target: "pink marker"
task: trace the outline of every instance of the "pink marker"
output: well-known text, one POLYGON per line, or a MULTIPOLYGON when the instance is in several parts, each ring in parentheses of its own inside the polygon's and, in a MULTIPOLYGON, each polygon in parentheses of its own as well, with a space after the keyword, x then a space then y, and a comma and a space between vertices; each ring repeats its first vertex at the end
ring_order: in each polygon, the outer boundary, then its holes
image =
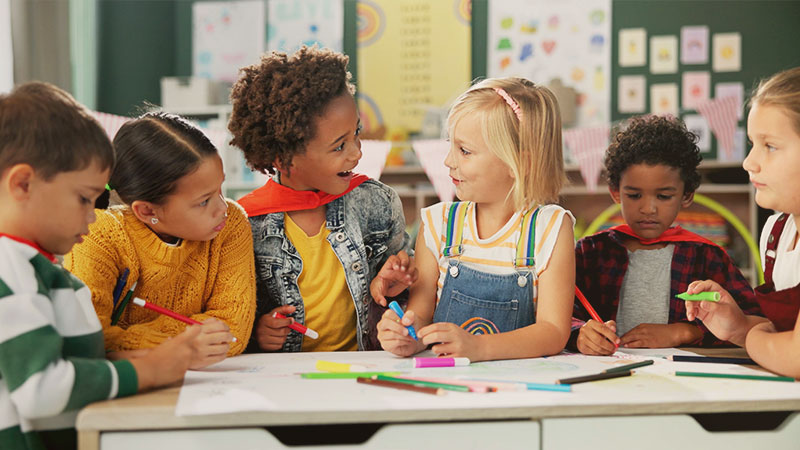
MULTIPOLYGON (((300 333, 313 339, 316 339, 320 336, 317 332, 301 324, 293 322, 288 327, 300 333)), ((279 313, 275 312, 272 317, 284 319, 287 317, 279 313)))
POLYGON ((414 357, 414 367, 417 368, 443 367, 466 366, 470 364, 470 359, 463 357, 452 358, 424 357, 414 357))

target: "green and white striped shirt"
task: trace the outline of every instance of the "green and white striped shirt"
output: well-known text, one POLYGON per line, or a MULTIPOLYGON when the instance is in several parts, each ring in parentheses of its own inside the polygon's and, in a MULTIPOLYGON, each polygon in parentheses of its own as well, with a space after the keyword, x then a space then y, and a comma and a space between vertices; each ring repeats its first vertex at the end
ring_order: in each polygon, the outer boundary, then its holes
POLYGON ((102 329, 92 304, 90 291, 83 283, 63 268, 53 263, 33 247, 4 235, 0 237, 0 448, 5 450, 42 448, 36 431, 72 428, 78 409, 92 402, 134 394, 137 390, 138 382, 135 370, 128 360, 110 361, 105 358, 102 329))

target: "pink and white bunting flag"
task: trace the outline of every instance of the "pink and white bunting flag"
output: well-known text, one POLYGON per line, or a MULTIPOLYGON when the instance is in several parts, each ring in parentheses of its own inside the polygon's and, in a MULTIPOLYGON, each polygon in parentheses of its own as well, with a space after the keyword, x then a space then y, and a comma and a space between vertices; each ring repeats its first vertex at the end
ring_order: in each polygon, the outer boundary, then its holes
POLYGON ((392 141, 372 140, 362 140, 361 143, 362 156, 353 172, 366 175, 373 179, 378 180, 384 170, 387 158, 392 146, 392 141))
POLYGON ((737 104, 737 97, 729 97, 717 98, 697 104, 697 110, 706 120, 710 128, 729 158, 732 157, 734 149, 735 134, 738 121, 737 104))
POLYGON ((412 146, 419 160, 422 167, 432 184, 437 195, 441 201, 446 202, 452 201, 455 196, 455 188, 449 174, 449 169, 445 166, 444 162, 450 147, 450 142, 443 140, 416 140, 412 142, 412 146))
POLYGON ((91 111, 92 114, 107 134, 110 140, 113 140, 117 132, 125 122, 127 122, 131 118, 101 112, 91 111))
POLYGON ((571 151, 572 157, 578 165, 583 179, 588 189, 593 192, 597 190, 598 181, 598 177, 602 169, 603 159, 609 140, 610 125, 570 129, 563 132, 563 138, 565 143, 571 151))

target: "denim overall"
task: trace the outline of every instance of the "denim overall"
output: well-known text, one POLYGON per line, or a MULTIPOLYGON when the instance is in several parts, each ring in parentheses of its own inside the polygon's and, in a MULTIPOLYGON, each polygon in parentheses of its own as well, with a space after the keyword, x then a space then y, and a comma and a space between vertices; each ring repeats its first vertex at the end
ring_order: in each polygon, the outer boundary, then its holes
POLYGON ((472 334, 493 334, 507 332, 533 324, 535 320, 535 306, 533 300, 533 285, 535 226, 538 208, 527 211, 522 217, 520 238, 517 244, 517 256, 514 262, 515 273, 504 275, 486 273, 461 263, 460 258, 462 252, 463 230, 469 202, 454 202, 447 211, 442 254, 448 258, 448 268, 439 301, 436 307, 433 322, 448 322, 456 324, 472 334))

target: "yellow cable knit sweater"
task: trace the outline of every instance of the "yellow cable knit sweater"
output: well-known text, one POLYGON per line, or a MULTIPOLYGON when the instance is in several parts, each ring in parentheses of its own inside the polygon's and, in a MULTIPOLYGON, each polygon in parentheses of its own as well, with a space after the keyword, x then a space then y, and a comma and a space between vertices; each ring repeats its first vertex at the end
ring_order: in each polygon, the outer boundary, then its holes
POLYGON ((255 279, 252 237, 248 220, 241 206, 228 199, 228 216, 226 226, 212 241, 185 241, 175 247, 163 242, 126 207, 119 206, 97 211, 97 221, 91 225, 89 235, 65 257, 64 266, 90 287, 96 312, 103 327, 106 350, 111 351, 151 348, 183 331, 186 324, 130 303, 115 326, 110 325, 113 291, 117 279, 126 267, 131 271, 122 295, 138 280, 134 295, 199 321, 214 317, 226 323, 237 340, 230 346, 229 356, 241 353, 249 340, 255 312, 255 279))

